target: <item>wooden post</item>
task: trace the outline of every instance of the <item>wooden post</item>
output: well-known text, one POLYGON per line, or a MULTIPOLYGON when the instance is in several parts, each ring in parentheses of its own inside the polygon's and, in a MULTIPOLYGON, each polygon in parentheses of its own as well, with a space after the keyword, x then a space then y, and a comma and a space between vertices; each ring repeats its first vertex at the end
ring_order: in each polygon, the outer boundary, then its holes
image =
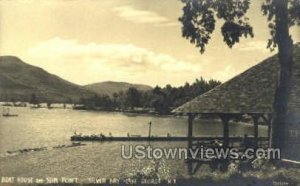
POLYGON ((272 142, 271 138, 271 134, 272 130, 271 132, 272 126, 271 128, 272 120, 272 114, 267 114, 267 116, 263 115, 262 116, 262 117, 266 123, 268 128, 267 134, 268 140, 268 147, 271 147, 271 140, 272 142))
POLYGON ((149 131, 148 136, 150 139, 151 135, 151 128, 152 122, 150 120, 149 125, 149 131))
POLYGON ((250 114, 251 118, 252 116, 254 127, 254 143, 255 147, 258 147, 258 123, 260 116, 259 114, 250 114))
POLYGON ((259 115, 254 114, 252 115, 254 126, 254 136, 255 144, 257 147, 258 143, 258 121, 260 117, 259 115))
POLYGON ((272 132, 271 127, 272 129, 271 124, 271 120, 267 123, 268 127, 268 147, 271 147, 271 140, 272 142, 271 135, 272 132))
POLYGON ((268 147, 271 147, 271 141, 272 141, 271 137, 272 129, 271 131, 272 127, 271 125, 272 123, 272 114, 269 114, 268 117, 267 126, 268 124, 268 135, 267 133, 268 137, 268 147))
POLYGON ((188 135, 187 133, 188 141, 188 148, 191 148, 192 146, 192 139, 193 135, 192 137, 193 133, 193 126, 194 114, 189 113, 188 116, 188 135))
POLYGON ((223 147, 226 148, 229 146, 229 126, 230 116, 225 114, 221 114, 223 115, 220 115, 220 117, 223 123, 223 147))
POLYGON ((193 168, 192 164, 193 160, 192 162, 192 156, 189 149, 193 148, 192 147, 192 142, 193 126, 194 114, 190 113, 188 113, 188 132, 187 136, 188 140, 188 154, 187 152, 188 158, 187 156, 188 160, 187 162, 188 164, 188 173, 191 175, 193 172, 192 168, 193 168))
POLYGON ((189 139, 192 138, 193 130, 193 121, 194 117, 193 114, 188 114, 188 137, 189 139))

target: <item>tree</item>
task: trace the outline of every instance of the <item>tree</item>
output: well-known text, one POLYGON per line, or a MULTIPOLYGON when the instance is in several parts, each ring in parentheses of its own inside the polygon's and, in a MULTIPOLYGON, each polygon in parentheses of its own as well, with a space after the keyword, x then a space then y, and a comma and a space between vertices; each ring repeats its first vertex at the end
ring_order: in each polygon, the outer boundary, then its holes
POLYGON ((16 100, 13 98, 10 99, 10 100, 15 107, 16 105, 16 100))
POLYGON ((50 109, 51 107, 51 102, 47 102, 47 108, 50 109))
POLYGON ((36 94, 31 94, 30 103, 30 104, 37 105, 39 104, 38 98, 37 98, 36 94))
POLYGON ((126 92, 126 99, 127 107, 128 105, 131 109, 132 111, 134 108, 135 107, 139 107, 140 105, 140 100, 141 96, 139 91, 135 88, 134 87, 130 87, 126 92))
POLYGON ((160 114, 168 114, 170 111, 170 109, 165 97, 162 95, 155 94, 153 98, 152 98, 150 103, 151 107, 155 109, 155 111, 156 111, 160 114))
MULTIPOLYGON (((250 5, 250 0, 182 0, 184 5, 183 10, 183 15, 178 19, 182 24, 182 36, 187 39, 193 44, 200 48, 200 52, 203 53, 208 42, 215 28, 216 18, 224 21, 221 31, 225 43, 231 48, 234 44, 238 43, 241 37, 254 37, 252 26, 248 23, 249 19, 246 15, 250 5)), ((272 141, 272 146, 276 148, 282 148, 285 142, 284 139, 286 124, 287 106, 289 94, 291 74, 293 63, 292 52, 293 54, 293 42, 289 32, 289 27, 296 25, 300 26, 300 0, 266 0, 262 5, 263 14, 268 17, 271 38, 268 42, 267 47, 271 49, 278 47, 278 54, 280 66, 280 78, 276 92, 274 104, 273 128, 272 141)))
POLYGON ((284 147, 285 143, 285 135, 287 131, 285 131, 287 123, 286 124, 287 116, 287 109, 290 89, 291 83, 291 78, 293 62, 293 41, 289 33, 289 27, 296 24, 300 25, 300 0, 274 0, 268 1, 262 6, 263 13, 268 16, 269 26, 271 29, 270 33, 273 38, 269 39, 268 46, 270 48, 278 47, 278 54, 280 66, 280 78, 278 86, 276 91, 274 107, 273 129, 272 142, 273 147, 278 148, 284 147), (289 7, 289 1, 291 6, 289 7))
POLYGON ((115 109, 117 107, 117 103, 118 95, 117 93, 113 93, 113 97, 112 104, 114 105, 112 105, 115 109))

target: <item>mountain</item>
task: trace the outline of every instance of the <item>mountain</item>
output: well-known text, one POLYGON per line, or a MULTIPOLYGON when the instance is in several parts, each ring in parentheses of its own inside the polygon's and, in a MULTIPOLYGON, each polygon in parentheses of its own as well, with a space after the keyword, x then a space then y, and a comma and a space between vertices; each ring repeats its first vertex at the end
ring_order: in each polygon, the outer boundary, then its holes
POLYGON ((111 96, 114 94, 112 93, 117 93, 121 91, 125 91, 129 89, 131 87, 133 87, 141 91, 145 91, 153 89, 152 88, 152 87, 147 85, 141 84, 132 84, 124 82, 116 82, 110 81, 106 81, 104 82, 96 83, 83 86, 87 89, 100 95, 106 95, 104 94, 111 96))
POLYGON ((17 101, 29 101, 32 94, 35 94, 38 99, 43 102, 63 102, 78 101, 82 97, 86 98, 96 95, 83 87, 72 83, 65 80, 55 75, 51 74, 47 72, 41 68, 37 67, 27 64, 18 58, 14 56, 0 56, 0 101, 9 101, 13 99, 17 101))

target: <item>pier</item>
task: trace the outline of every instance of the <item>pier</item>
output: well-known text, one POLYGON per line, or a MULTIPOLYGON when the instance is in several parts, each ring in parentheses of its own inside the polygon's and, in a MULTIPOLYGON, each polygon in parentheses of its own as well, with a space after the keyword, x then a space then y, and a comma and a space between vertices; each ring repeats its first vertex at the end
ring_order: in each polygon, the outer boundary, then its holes
MULTIPOLYGON (((164 142, 174 142, 187 141, 191 138, 189 137, 182 136, 174 137, 163 137, 165 136, 157 137, 136 136, 130 137, 110 137, 112 136, 107 137, 94 135, 86 136, 77 135, 73 135, 72 137, 71 135, 71 141, 76 141, 97 142, 104 142, 123 141, 121 142, 138 141, 143 142, 143 141, 164 142)), ((192 137, 192 141, 196 142, 200 145, 202 143, 207 145, 208 144, 216 141, 221 142, 223 141, 224 137, 222 136, 203 136, 201 137, 192 137)), ((268 144, 268 137, 257 137, 259 138, 252 137, 248 137, 248 139, 254 141, 258 140, 258 146, 263 147, 267 146, 268 144)), ((243 137, 238 136, 236 137, 229 137, 228 142, 229 140, 229 146, 239 146, 240 143, 243 139, 243 137)))

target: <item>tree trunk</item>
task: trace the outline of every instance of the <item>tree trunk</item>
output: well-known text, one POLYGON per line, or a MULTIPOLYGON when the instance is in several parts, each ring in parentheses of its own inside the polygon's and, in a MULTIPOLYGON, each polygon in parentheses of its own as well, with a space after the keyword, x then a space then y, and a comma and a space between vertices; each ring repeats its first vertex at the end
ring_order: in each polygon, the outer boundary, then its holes
POLYGON ((282 149, 284 147, 285 143, 287 123, 286 124, 288 102, 291 85, 291 78, 293 62, 293 42, 289 34, 288 15, 288 0, 274 0, 275 6, 275 16, 276 30, 275 41, 278 45, 278 54, 280 65, 280 77, 278 85, 275 96, 274 107, 274 113, 272 127, 272 148, 278 148, 282 149))

